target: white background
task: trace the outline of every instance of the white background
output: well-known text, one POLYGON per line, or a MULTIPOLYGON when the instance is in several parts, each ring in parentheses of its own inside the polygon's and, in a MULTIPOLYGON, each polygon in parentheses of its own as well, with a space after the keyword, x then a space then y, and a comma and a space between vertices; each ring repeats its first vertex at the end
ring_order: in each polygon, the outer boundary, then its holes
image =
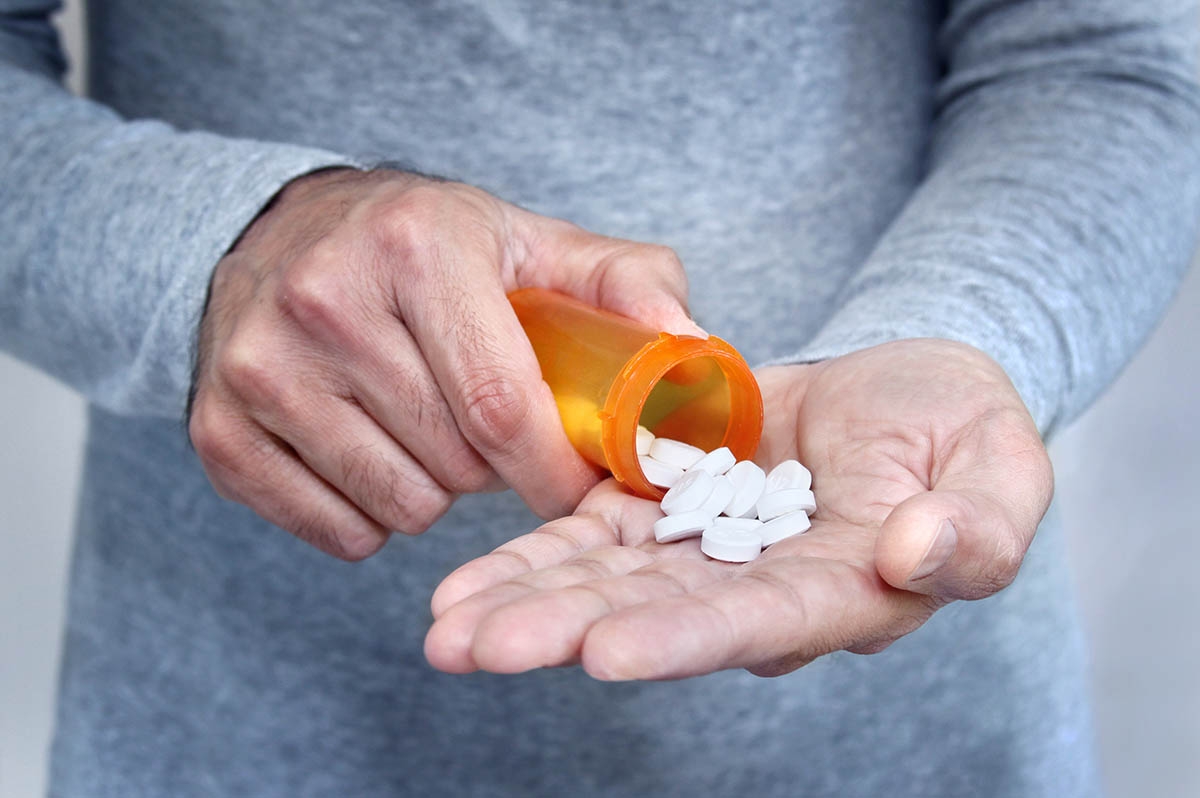
MULTIPOLYGON (((1200 793, 1200 587, 1194 577, 1200 553, 1195 496, 1200 487, 1200 353, 1194 343, 1200 339, 1200 272, 1194 269, 1165 321, 1146 348, 1106 396, 1052 445, 1058 480, 1057 500, 1070 536, 1072 564, 1094 655, 1093 680, 1101 760, 1112 798, 1193 798, 1200 793)), ((84 426, 82 401, 61 385, 6 356, 0 357, 0 798, 26 798, 43 794, 64 603, 66 566, 84 426)), ((69 2, 63 21, 69 48, 78 64, 82 47, 79 2, 69 2)))

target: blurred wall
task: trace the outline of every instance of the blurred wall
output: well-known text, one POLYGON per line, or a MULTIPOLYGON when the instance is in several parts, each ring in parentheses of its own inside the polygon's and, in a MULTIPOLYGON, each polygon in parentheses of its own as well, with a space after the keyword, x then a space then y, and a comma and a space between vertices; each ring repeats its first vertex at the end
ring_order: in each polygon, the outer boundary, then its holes
MULTIPOLYGON (((85 427, 83 402, 78 396, 50 378, 0 352, 0 798, 33 798, 45 794, 45 772, 53 718, 53 704, 61 639, 71 529, 85 427)), ((84 88, 84 10, 81 0, 68 0, 59 21, 71 62, 67 83, 79 94, 84 88)))
MULTIPOLYGON (((1200 792, 1200 642, 1195 619, 1200 605, 1200 582, 1194 578, 1195 563, 1200 562, 1200 537, 1191 499, 1200 480, 1200 354, 1191 343, 1200 339, 1200 272, 1193 270, 1163 325, 1128 370, 1099 403, 1053 444, 1060 509, 1068 526, 1075 577, 1094 654, 1094 686, 1101 758, 1112 798, 1195 798, 1200 792)), ((56 382, 0 354, 0 642, 0 798, 26 798, 43 794, 63 608, 69 536, 84 428, 82 401, 56 382)), ((75 63, 83 62, 80 1, 70 1, 61 20, 75 63)), ((82 77, 75 69, 70 82, 77 91, 82 77)))
POLYGON ((1148 344, 1105 395, 1089 411, 1051 445, 1057 480, 1057 501, 1067 529, 1070 555, 1093 654, 1093 690, 1102 764, 1112 798, 1195 798, 1200 795, 1200 582, 1195 576, 1200 558, 1200 521, 1194 500, 1200 487, 1200 302, 1200 267, 1196 262, 1167 316, 1148 344))

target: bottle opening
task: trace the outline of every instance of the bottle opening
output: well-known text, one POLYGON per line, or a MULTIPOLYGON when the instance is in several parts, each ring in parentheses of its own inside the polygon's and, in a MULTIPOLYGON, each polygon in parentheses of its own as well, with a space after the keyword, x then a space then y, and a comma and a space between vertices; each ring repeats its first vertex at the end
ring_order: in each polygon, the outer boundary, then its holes
POLYGON ((757 446, 763 423, 762 398, 752 373, 738 352, 717 337, 701 338, 663 334, 632 358, 614 382, 600 417, 605 461, 616 478, 644 498, 660 499, 665 491, 649 483, 641 469, 636 456, 636 428, 639 423, 657 435, 679 440, 708 451, 727 445, 739 460, 752 457, 757 446))
POLYGON ((731 415, 729 383, 718 361, 711 357, 697 357, 685 361, 671 368, 653 387, 643 406, 640 422, 657 436, 672 438, 708 451, 720 447, 725 438, 731 415))

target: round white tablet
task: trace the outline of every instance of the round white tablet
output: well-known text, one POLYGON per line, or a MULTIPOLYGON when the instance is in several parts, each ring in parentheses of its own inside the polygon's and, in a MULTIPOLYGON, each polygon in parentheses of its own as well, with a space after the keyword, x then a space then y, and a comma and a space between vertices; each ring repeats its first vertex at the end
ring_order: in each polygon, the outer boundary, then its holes
POLYGON ((675 515, 668 515, 655 522, 653 526, 656 541, 660 543, 668 543, 699 536, 712 521, 711 517, 697 510, 675 515))
POLYGON ((688 512, 700 508, 710 496, 714 488, 715 478, 706 471, 689 470, 679 478, 661 500, 660 506, 663 512, 670 515, 688 512))
POLYGON ((652 443, 655 437, 651 431, 644 426, 638 425, 636 435, 636 453, 639 455, 648 455, 652 443))
POLYGON ((709 514, 710 519, 721 513, 733 496, 734 488, 727 476, 719 476, 714 479, 712 491, 699 509, 709 514))
POLYGON ((759 519, 765 522, 785 514, 797 511, 813 512, 816 508, 815 497, 811 490, 803 489, 785 489, 772 492, 764 493, 757 503, 757 512, 759 519))
POLYGON ((788 459, 778 464, 767 474, 764 492, 768 493, 786 489, 807 489, 811 488, 812 477, 810 472, 804 465, 793 459, 788 459))
POLYGON ((807 513, 803 511, 796 511, 782 515, 762 524, 758 531, 761 537, 764 548, 787 538, 807 531, 811 525, 807 513))
POLYGON ((691 466, 688 470, 701 470, 706 471, 714 476, 720 476, 730 470, 737 463, 736 459, 728 447, 720 447, 705 455, 691 466))
POLYGON ((683 469, 663 463, 648 456, 638 456, 638 462, 643 474, 650 483, 661 488, 671 488, 683 475, 683 469))
POLYGON ((747 562, 757 557, 762 548, 761 537, 755 532, 716 526, 710 526, 703 531, 700 550, 711 558, 729 562, 747 562))
POLYGON ((763 492, 766 476, 763 470, 752 461, 740 461, 725 474, 734 487, 734 495, 723 511, 725 515, 732 517, 752 517, 756 511, 756 504, 763 492))
POLYGON ((664 464, 684 470, 691 467, 706 454, 703 450, 680 441, 661 437, 656 437, 651 443, 648 453, 650 457, 664 464))

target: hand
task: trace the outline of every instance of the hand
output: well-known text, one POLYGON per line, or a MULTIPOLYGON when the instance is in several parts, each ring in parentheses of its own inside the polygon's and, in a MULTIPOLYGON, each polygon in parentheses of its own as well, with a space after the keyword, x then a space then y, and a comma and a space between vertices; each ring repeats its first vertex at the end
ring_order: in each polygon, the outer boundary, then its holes
POLYGON ((419 534, 443 514, 457 494, 512 486, 535 511, 548 519, 570 511, 600 476, 571 447, 535 358, 505 294, 519 287, 537 285, 559 290, 664 330, 696 333, 684 307, 687 282, 671 250, 597 236, 568 223, 535 215, 468 186, 391 171, 334 170, 291 182, 217 266, 199 340, 197 378, 188 432, 215 490, 333 555, 357 560, 379 550, 392 530, 419 534))
POLYGON ((426 656, 435 667, 450 672, 509 672, 579 662, 592 677, 611 680, 679 678, 740 666, 762 676, 787 673, 835 649, 874 654, 915 629, 950 600, 983 598, 1006 586, 1014 577, 1052 494, 1052 469, 1033 422, 1001 367, 972 347, 939 340, 910 340, 879 346, 814 365, 769 368, 759 372, 768 421, 756 459, 765 466, 793 457, 810 466, 818 505, 810 531, 770 547, 745 566, 716 562, 700 553, 697 539, 662 546, 654 542, 651 525, 661 514, 655 503, 631 496, 610 479, 594 488, 571 517, 557 520, 459 568, 442 582, 432 599, 435 622, 426 639, 426 656))

